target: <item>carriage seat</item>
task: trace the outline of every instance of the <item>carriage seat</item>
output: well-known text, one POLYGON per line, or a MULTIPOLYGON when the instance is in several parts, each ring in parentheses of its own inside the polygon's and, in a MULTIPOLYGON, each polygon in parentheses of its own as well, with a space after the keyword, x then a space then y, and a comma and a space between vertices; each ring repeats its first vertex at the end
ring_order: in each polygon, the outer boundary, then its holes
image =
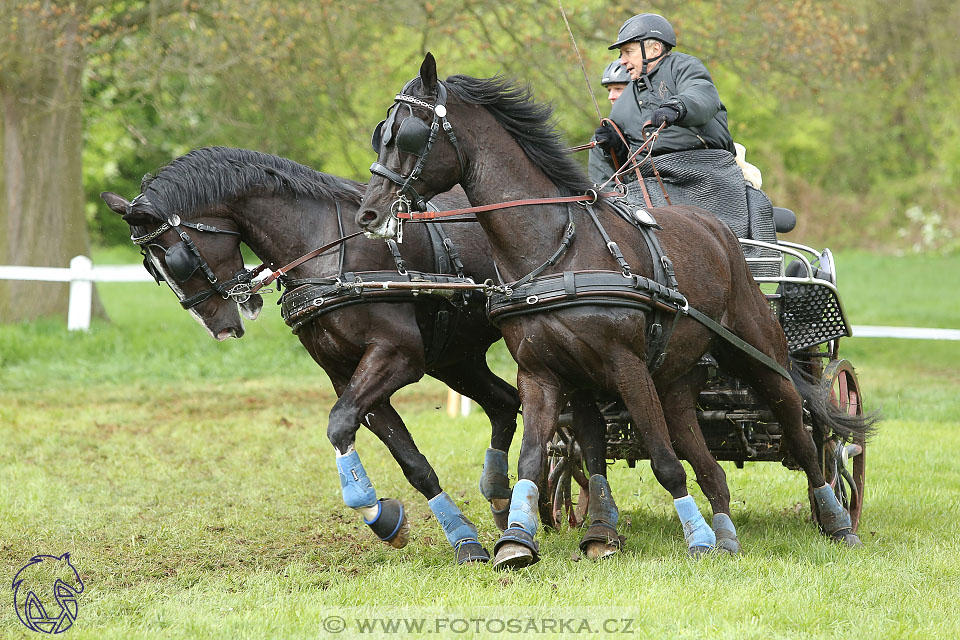
POLYGON ((791 231, 795 228, 797 220, 794 212, 786 208, 774 206, 773 211, 774 224, 776 232, 779 234, 787 233, 791 231))

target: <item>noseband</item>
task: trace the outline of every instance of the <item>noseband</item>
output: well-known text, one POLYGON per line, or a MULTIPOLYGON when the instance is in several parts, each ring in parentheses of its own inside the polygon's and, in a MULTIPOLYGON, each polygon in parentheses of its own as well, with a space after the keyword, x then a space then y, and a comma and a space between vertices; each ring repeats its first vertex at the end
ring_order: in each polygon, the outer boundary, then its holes
MULTIPOLYGON (((152 255, 148 253, 149 247, 155 246, 164 251, 167 270, 177 283, 183 283, 200 269, 211 286, 192 296, 180 299, 181 306, 185 309, 190 309, 216 294, 225 299, 232 298, 239 303, 247 302, 251 294, 250 285, 255 273, 246 269, 239 271, 229 281, 219 282, 211 267, 203 257, 190 237, 182 227, 190 228, 202 232, 241 236, 239 232, 221 229, 213 226, 181 221, 178 215, 173 215, 153 231, 140 236, 131 236, 131 241, 141 247, 145 267, 158 283, 167 279, 155 266, 151 261, 152 255), (181 241, 167 249, 151 241, 172 229, 179 235, 181 241)), ((141 193, 130 205, 142 199, 141 193)))
POLYGON ((385 178, 398 185, 397 198, 391 208, 393 214, 402 211, 426 211, 426 200, 413 188, 412 183, 419 178, 441 126, 456 150, 461 172, 465 171, 465 163, 462 151, 449 123, 446 108, 447 90, 442 82, 438 82, 438 96, 434 105, 406 93, 416 78, 406 84, 400 93, 395 96, 395 101, 386 119, 380 122, 375 130, 371 141, 375 152, 380 153, 381 147, 390 143, 393 138, 392 131, 400 105, 405 105, 409 114, 401 123, 396 136, 396 143, 399 150, 418 156, 418 161, 409 175, 404 176, 375 161, 370 168, 371 173, 385 178), (429 127, 418 118, 413 118, 413 105, 429 109, 433 114, 433 121, 429 127))

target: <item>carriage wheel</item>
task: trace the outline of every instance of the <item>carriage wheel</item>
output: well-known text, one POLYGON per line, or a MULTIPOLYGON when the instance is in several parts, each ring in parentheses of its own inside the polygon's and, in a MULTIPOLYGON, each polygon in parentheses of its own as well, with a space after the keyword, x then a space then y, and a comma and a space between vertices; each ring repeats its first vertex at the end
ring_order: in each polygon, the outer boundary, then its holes
MULTIPOLYGON (((849 511, 853 530, 857 531, 863 503, 865 475, 865 440, 861 437, 857 437, 851 442, 845 442, 831 434, 826 434, 826 440, 818 445, 819 460, 827 483, 832 487, 841 505, 849 511)), ((825 368, 822 375, 822 381, 829 396, 830 402, 846 414, 859 416, 863 414, 863 408, 857 376, 849 360, 832 360, 825 368)), ((813 503, 811 494, 811 507, 813 503)))
POLYGON ((589 503, 589 483, 583 468, 583 459, 579 446, 568 427, 559 427, 549 449, 547 486, 546 495, 542 497, 540 508, 542 522, 557 529, 561 529, 564 523, 572 527, 578 527, 584 523, 589 503))

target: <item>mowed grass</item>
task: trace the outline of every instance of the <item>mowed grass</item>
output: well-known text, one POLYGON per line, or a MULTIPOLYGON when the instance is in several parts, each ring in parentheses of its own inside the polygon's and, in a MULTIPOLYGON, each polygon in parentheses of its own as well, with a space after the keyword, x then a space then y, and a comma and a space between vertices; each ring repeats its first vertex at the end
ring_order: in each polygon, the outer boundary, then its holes
MULTIPOLYGON (((135 283, 99 287, 112 323, 97 322, 89 334, 67 334, 62 318, 0 329, 0 579, 7 584, 32 555, 70 553, 85 583, 73 638, 187 637, 308 638, 332 636, 330 621, 342 617, 348 625, 341 637, 357 636, 360 618, 426 619, 420 633, 380 634, 384 637, 449 636, 451 619, 586 619, 596 637, 627 635, 654 638, 953 638, 960 632, 960 545, 954 528, 960 516, 960 342, 848 339, 841 350, 857 367, 868 408, 882 408, 886 419, 868 449, 866 504, 860 532, 866 547, 852 552, 821 539, 809 520, 804 476, 771 463, 726 468, 734 499, 733 514, 745 550, 740 557, 688 561, 672 503, 644 462, 633 470, 618 462, 609 471, 627 542, 625 553, 600 563, 579 559, 577 530, 540 535, 542 562, 527 569, 502 575, 485 566, 459 567, 424 499, 410 487, 381 442, 362 429, 356 445, 380 495, 400 498, 406 505, 412 527, 410 545, 398 551, 379 543, 341 499, 332 449, 325 436, 326 417, 335 397, 328 382, 280 320, 272 298, 242 340, 216 344, 177 304, 167 289, 135 283)), ((844 304, 853 323, 960 327, 960 292, 948 279, 960 269, 960 258, 888 258, 852 253, 838 256, 844 304)), ((476 486, 490 429, 482 413, 450 420, 445 413, 445 387, 429 378, 398 393, 395 403, 446 488, 480 529, 481 541, 491 548, 497 532, 476 486)), ((12 591, 0 598, 0 637, 32 637, 14 614, 12 591)), ((505 637, 497 625, 473 623, 455 637, 505 637)), ((495 369, 510 380, 516 369, 500 344, 489 356, 495 369)), ((709 507, 689 473, 691 492, 709 519, 709 507)), ((514 468, 519 434, 510 455, 514 468)))

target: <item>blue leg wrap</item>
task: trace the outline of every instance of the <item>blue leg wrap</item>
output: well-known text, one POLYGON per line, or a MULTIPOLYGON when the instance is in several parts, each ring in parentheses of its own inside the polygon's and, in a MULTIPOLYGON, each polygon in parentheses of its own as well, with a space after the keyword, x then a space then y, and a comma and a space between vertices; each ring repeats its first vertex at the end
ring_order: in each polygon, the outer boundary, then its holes
POLYGON ((479 486, 481 493, 488 501, 494 499, 511 499, 508 474, 508 464, 507 453, 500 450, 488 448, 486 452, 479 486))
POLYGON ((345 455, 337 457, 336 461, 342 489, 343 499, 346 505, 351 508, 356 509, 367 507, 373 507, 377 505, 376 493, 359 459, 358 453, 354 450, 345 455))
POLYGON ((674 505, 682 523, 685 539, 689 548, 700 547, 713 547, 716 543, 716 537, 714 532, 707 524, 692 497, 688 495, 682 498, 674 500, 674 505))
POLYGON ((615 528, 618 522, 619 515, 618 510, 613 498, 607 478, 596 473, 589 478, 589 515, 591 524, 602 522, 615 528))
POLYGON ((465 517, 455 503, 444 491, 427 502, 441 526, 449 543, 455 548, 462 542, 469 540, 474 542, 478 540, 476 527, 465 517))
POLYGON ((714 514, 712 525, 715 532, 721 529, 727 530, 735 537, 736 535, 736 529, 731 519, 727 514, 721 513, 714 514))
POLYGON ((840 504, 834 492, 833 488, 828 485, 813 490, 813 494, 816 502, 820 524, 827 533, 833 533, 842 529, 851 528, 852 524, 849 513, 840 504))
POLYGON ((525 479, 517 482, 514 486, 508 519, 509 527, 519 527, 532 536, 536 534, 538 526, 538 500, 539 492, 535 483, 525 479))

